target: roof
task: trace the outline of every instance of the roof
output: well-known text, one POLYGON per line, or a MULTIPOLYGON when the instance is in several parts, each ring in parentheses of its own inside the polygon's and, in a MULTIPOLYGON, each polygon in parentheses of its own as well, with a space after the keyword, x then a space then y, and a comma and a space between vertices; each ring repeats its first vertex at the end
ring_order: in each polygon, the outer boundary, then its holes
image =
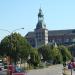
POLYGON ((66 30, 56 30, 48 31, 48 35, 50 36, 63 35, 75 34, 75 29, 70 29, 66 30))
POLYGON ((29 32, 26 34, 26 38, 34 38, 35 37, 35 33, 33 32, 29 32))
MULTIPOLYGON (((75 35, 75 29, 70 29, 66 30, 56 30, 48 31, 48 36, 56 36, 67 35, 72 34, 70 35, 75 35)), ((29 32, 26 34, 26 38, 35 38, 35 32, 29 32)))
POLYGON ((45 21, 39 21, 37 24, 36 29, 45 28, 46 28, 46 26, 44 22, 45 21))

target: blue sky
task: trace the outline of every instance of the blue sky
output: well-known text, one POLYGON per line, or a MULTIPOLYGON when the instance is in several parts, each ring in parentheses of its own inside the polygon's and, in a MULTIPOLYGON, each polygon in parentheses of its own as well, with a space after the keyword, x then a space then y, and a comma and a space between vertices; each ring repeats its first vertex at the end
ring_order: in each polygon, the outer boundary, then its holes
MULTIPOLYGON (((22 30, 17 30, 17 32, 18 32, 24 36, 26 34, 28 33, 26 32, 33 31, 34 31, 35 28, 37 23, 38 19, 37 15, 40 7, 41 7, 44 15, 44 19, 47 27, 49 31, 50 30, 54 30, 69 29, 75 29, 75 0, 0 0, 0 29, 5 29, 10 31, 11 32, 16 29, 24 27, 26 29, 22 30)), ((7 34, 8 35, 10 34, 6 31, 4 31, 0 30, 0 40, 4 38, 7 34)))

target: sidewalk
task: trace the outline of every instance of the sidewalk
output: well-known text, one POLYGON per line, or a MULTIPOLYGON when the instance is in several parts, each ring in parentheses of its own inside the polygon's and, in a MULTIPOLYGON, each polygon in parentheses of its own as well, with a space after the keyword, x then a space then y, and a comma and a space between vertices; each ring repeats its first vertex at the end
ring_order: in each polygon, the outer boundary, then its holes
POLYGON ((71 69, 64 68, 63 71, 63 75, 71 75, 71 69))

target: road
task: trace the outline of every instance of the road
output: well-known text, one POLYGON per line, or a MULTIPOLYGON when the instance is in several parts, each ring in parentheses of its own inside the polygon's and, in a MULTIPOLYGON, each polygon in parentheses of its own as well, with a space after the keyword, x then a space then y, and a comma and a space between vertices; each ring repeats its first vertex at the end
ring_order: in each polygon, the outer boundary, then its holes
MULTIPOLYGON (((62 65, 54 65, 47 68, 41 69, 39 69, 29 70, 26 75, 63 75, 62 72, 63 74, 63 69, 62 71, 63 67, 62 65)), ((4 71, 0 71, 0 75, 8 75, 6 73, 8 72, 4 71)), ((72 70, 72 75, 75 75, 75 71, 72 70)), ((70 72, 71 74, 71 70, 67 70, 69 71, 69 75, 71 75, 70 72)))
MULTIPOLYGON (((62 71, 63 67, 62 65, 54 65, 52 66, 51 66, 47 68, 35 70, 30 70, 28 73, 27 71, 27 75, 63 75, 63 69, 62 71)), ((72 75, 75 75, 75 71, 72 71, 72 75)), ((69 74, 70 75, 71 75, 71 70, 68 70, 69 74)))
POLYGON ((72 71, 72 75, 75 75, 75 71, 72 71))
POLYGON ((0 75, 7 75, 7 71, 0 71, 0 75))
POLYGON ((27 75, 62 75, 62 70, 63 66, 61 65, 53 65, 55 66, 51 66, 48 68, 40 69, 36 70, 32 70, 27 73, 27 75))

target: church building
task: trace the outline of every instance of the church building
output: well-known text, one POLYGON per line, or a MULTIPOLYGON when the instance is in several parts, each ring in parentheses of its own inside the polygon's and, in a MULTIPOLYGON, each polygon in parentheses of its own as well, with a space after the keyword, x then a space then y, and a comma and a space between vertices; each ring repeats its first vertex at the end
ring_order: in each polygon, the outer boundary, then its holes
POLYGON ((50 44, 54 42, 58 44, 65 44, 63 45, 74 44, 75 42, 75 29, 61 30, 48 30, 46 27, 46 25, 44 21, 44 17, 43 13, 41 9, 39 9, 38 17, 38 21, 36 25, 36 27, 33 32, 28 32, 25 37, 27 38, 27 40, 32 46, 33 47, 37 48, 43 45, 45 45, 50 44))

